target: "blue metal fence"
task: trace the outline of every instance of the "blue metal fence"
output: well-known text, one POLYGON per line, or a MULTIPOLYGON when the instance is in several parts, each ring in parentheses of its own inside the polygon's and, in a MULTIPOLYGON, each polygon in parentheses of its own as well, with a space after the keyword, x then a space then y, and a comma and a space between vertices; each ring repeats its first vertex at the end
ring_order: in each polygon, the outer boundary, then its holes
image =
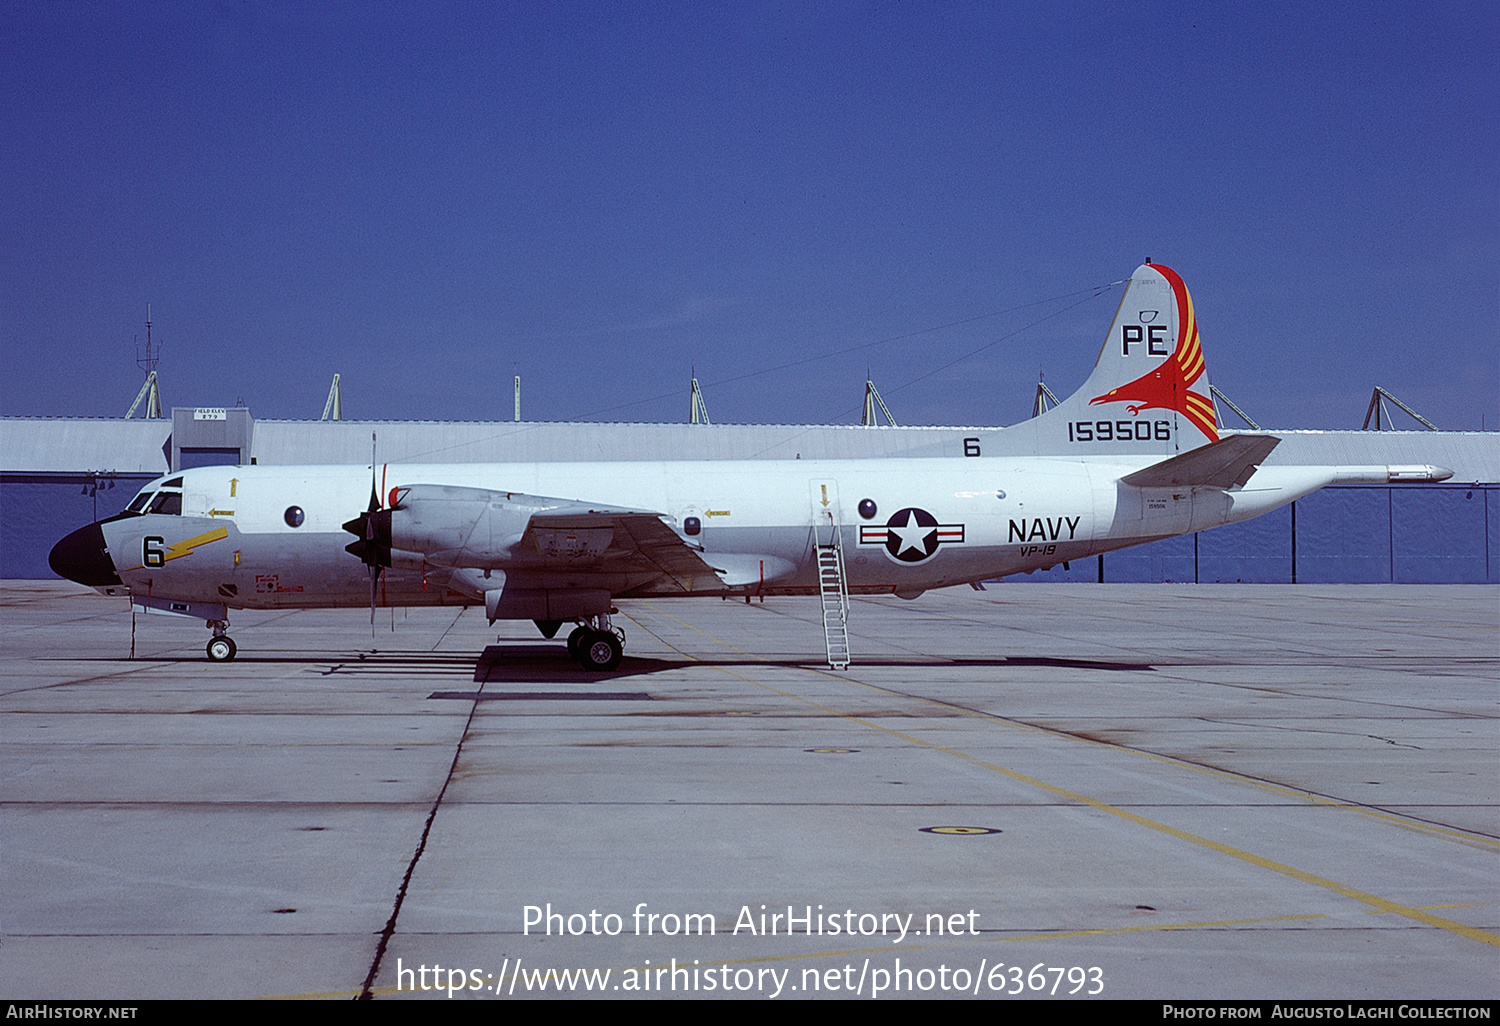
POLYGON ((64 535, 95 520, 119 513, 144 484, 159 475, 151 474, 81 473, 7 473, 0 476, 0 579, 57 579, 46 562, 52 545, 64 535))
POLYGON ((1243 523, 1158 542, 1008 579, 1012 581, 1100 581, 1123 582, 1368 583, 1500 583, 1500 485, 1408 485, 1328 487, 1277 511, 1243 523))

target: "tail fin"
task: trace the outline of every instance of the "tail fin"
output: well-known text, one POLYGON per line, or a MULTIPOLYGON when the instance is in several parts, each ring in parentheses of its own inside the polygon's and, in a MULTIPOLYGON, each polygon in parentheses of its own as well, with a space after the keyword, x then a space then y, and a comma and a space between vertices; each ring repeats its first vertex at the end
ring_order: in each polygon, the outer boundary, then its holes
POLYGON ((1182 279, 1168 267, 1147 263, 1133 273, 1091 376, 1076 393, 1030 423, 1036 433, 1036 452, 1047 455, 1170 455, 1195 449, 1218 439, 1217 423, 1192 300, 1182 279))

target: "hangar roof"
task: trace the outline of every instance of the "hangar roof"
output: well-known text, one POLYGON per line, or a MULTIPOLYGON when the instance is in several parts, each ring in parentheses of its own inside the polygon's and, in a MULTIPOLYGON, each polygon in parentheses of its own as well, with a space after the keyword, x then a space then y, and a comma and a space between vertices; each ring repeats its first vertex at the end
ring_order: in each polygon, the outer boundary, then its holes
POLYGON ((1500 432, 1373 431, 1359 430, 1336 431, 1272 430, 1283 441, 1266 460, 1266 465, 1346 465, 1430 464, 1454 470, 1454 483, 1500 483, 1500 432))
POLYGON ((99 471, 104 472, 162 474, 170 468, 166 446, 173 427, 171 420, 129 420, 117 418, 7 418, 0 418, 0 470, 11 472, 99 471))
MULTIPOLYGON (((727 425, 504 422, 259 420, 254 423, 252 454, 260 464, 327 464, 368 462, 371 432, 377 434, 379 459, 391 462, 513 462, 649 459, 713 460, 817 458, 923 457, 961 454, 965 438, 992 435, 998 427, 883 427, 796 425, 727 425)), ((0 418, 0 471, 166 473, 172 420, 40 418, 0 418)), ((1456 482, 1500 482, 1500 432, 1271 430, 1284 441, 1267 460, 1268 465, 1434 464, 1454 470, 1456 482)))
POLYGON ((709 460, 847 458, 962 454, 962 438, 989 429, 956 427, 870 428, 851 426, 765 425, 696 425, 680 423, 436 422, 314 422, 273 420, 256 422, 255 453, 265 463, 368 463, 372 430, 378 434, 377 451, 382 462, 514 462, 618 460, 709 460))

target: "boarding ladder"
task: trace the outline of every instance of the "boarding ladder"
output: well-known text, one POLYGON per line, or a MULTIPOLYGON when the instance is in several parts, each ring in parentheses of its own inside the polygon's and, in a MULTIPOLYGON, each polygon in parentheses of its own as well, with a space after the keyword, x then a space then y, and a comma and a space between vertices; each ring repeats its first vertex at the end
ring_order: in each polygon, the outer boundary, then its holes
POLYGON ((829 542, 825 544, 821 536, 821 523, 815 528, 814 535, 827 658, 831 669, 845 670, 851 661, 847 625, 849 607, 847 582, 839 526, 832 511, 825 513, 830 534, 829 542))

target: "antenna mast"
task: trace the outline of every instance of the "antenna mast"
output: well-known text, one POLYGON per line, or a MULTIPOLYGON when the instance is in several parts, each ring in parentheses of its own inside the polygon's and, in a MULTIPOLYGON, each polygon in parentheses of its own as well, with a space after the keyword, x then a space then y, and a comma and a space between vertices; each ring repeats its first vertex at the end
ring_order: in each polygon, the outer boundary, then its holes
POLYGON ((708 414, 704 397, 695 373, 691 380, 690 409, 690 416, 689 423, 707 425, 711 423, 708 414))
POLYGON ((162 417, 157 371, 160 343, 154 342, 152 335, 152 324, 150 306, 148 302, 148 313, 146 321, 147 336, 144 347, 136 337, 137 365, 146 372, 146 380, 124 418, 131 419, 144 399, 146 402, 145 419, 158 419, 162 417))

